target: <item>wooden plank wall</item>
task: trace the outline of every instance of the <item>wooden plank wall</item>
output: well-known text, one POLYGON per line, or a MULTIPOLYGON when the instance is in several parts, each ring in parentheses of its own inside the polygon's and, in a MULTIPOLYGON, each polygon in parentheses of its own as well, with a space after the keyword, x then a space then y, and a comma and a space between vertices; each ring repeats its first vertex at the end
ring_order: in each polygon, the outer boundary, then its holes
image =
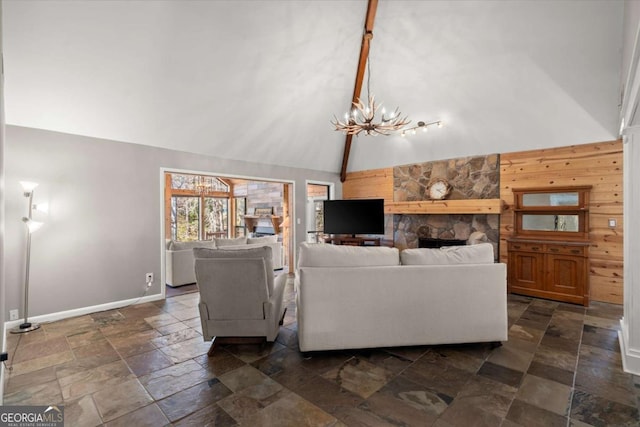
POLYGON ((501 218, 500 243, 500 261, 506 263, 508 257, 506 239, 512 235, 514 219, 512 207, 514 202, 512 188, 545 187, 576 185, 591 185, 589 213, 590 237, 590 290, 591 300, 623 304, 623 162, 622 141, 614 141, 522 152, 500 154, 500 198, 506 203, 501 218), (614 229, 608 228, 608 221, 611 217, 617 221, 617 225, 614 229))
MULTIPOLYGON (((506 204, 501 217, 500 244, 500 262, 507 262, 507 252, 506 239, 513 233, 513 201, 512 188, 538 187, 543 186, 592 185, 590 201, 590 237, 592 244, 590 251, 590 288, 591 300, 621 304, 623 300, 623 162, 621 141, 606 142, 522 152, 501 154, 500 197, 506 204), (608 227, 608 218, 616 219, 617 223, 615 230, 608 227)), ((383 198, 387 201, 393 201, 393 168, 380 169, 348 173, 342 189, 344 198, 383 198)))
POLYGON ((378 169, 348 173, 345 181, 342 187, 342 198, 347 199, 378 198, 382 198, 387 202, 393 202, 393 185, 394 181, 393 168, 378 169))

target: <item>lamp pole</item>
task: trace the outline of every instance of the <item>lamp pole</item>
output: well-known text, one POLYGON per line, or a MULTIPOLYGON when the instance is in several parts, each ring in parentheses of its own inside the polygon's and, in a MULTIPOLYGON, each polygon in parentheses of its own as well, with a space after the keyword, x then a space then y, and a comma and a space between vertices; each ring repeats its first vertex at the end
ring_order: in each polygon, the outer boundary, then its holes
POLYGON ((34 189, 37 184, 31 183, 22 183, 25 191, 24 194, 28 199, 28 216, 22 220, 27 224, 26 249, 25 279, 24 290, 24 322, 9 332, 14 333, 23 333, 32 331, 40 328, 40 325, 36 323, 29 323, 28 318, 29 282, 30 264, 31 240, 31 233, 36 230, 33 228, 34 222, 32 221, 33 201, 33 195, 34 189))

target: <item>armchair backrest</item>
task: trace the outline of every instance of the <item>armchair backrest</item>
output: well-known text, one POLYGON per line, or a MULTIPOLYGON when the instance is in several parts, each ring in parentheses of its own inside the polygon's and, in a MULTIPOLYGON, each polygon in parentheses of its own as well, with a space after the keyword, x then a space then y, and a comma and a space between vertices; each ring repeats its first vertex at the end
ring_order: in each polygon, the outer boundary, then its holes
POLYGON ((210 319, 220 320, 225 319, 265 319, 263 305, 268 299, 267 275, 264 260, 260 258, 196 258, 195 263, 195 270, 201 301, 206 304, 210 319))
MULTIPOLYGON (((195 259, 203 258, 210 259, 262 259, 265 267, 265 274, 268 292, 271 297, 274 287, 273 263, 272 256, 272 248, 268 246, 254 248, 233 250, 219 249, 195 248, 193 250, 195 259)), ((200 280, 196 277, 199 284, 200 280)))

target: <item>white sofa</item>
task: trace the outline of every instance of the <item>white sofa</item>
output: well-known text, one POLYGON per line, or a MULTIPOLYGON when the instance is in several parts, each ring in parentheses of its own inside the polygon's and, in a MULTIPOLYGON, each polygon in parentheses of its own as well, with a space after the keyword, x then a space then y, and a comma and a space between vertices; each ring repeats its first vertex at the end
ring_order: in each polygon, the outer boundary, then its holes
POLYGON ((377 247, 358 247, 303 243, 300 248, 295 284, 296 290, 299 345, 302 352, 308 351, 477 342, 499 342, 507 340, 508 321, 507 311, 506 264, 494 262, 493 247, 490 243, 435 249, 409 249, 399 252, 397 248, 377 247))
POLYGON ((196 279, 194 264, 195 259, 193 252, 193 248, 210 248, 208 249, 220 248, 226 250, 232 250, 247 249, 265 246, 272 247, 273 265, 274 270, 283 269, 283 251, 282 242, 277 241, 277 236, 266 236, 264 237, 249 238, 245 237, 230 239, 214 239, 210 241, 175 242, 171 240, 167 241, 166 252, 166 267, 165 271, 166 275, 166 285, 174 287, 195 283, 196 279))

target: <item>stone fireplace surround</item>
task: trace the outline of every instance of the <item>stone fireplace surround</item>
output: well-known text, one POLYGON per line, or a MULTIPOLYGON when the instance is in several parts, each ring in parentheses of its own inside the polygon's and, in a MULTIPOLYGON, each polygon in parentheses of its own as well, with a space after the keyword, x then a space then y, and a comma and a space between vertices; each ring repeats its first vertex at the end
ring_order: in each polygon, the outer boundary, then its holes
MULTIPOLYGON (((428 200, 426 189, 432 178, 446 178, 453 187, 449 199, 455 200, 472 199, 490 199, 499 198, 499 154, 461 158, 394 167, 394 201, 413 201, 428 200)), ((393 214, 393 238, 394 246, 401 249, 418 247, 419 238, 467 240, 473 231, 485 232, 489 241, 494 245, 494 254, 498 260, 500 214, 452 214, 393 214)))

